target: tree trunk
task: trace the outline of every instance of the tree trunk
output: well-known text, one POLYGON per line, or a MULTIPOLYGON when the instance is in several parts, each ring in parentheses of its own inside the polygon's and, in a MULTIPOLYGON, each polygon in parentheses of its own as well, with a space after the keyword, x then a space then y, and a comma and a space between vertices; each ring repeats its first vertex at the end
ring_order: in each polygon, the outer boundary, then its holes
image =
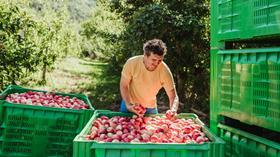
POLYGON ((42 74, 42 78, 41 83, 44 84, 46 83, 46 77, 47 67, 46 63, 44 63, 43 68, 42 74))
POLYGON ((0 90, 3 90, 4 86, 4 81, 3 77, 1 77, 0 82, 0 90))

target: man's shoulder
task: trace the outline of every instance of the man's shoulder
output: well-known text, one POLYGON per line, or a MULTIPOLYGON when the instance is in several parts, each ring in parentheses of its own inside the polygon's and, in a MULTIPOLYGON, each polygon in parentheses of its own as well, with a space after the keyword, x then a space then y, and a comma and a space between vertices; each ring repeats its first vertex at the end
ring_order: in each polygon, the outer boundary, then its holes
POLYGON ((169 69, 169 67, 163 60, 161 63, 161 67, 160 65, 161 69, 169 69))
POLYGON ((139 56, 134 56, 128 59, 127 62, 127 63, 134 64, 132 63, 136 63, 140 61, 141 61, 141 60, 143 57, 143 55, 137 55, 139 56))

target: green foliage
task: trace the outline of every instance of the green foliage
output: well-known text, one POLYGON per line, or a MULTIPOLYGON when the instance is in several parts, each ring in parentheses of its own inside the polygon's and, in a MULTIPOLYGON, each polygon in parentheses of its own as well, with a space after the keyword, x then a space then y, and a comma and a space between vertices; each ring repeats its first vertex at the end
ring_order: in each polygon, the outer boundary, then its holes
POLYGON ((59 21, 61 25, 61 29, 57 33, 56 35, 58 39, 55 43, 56 43, 56 47, 59 47, 59 51, 57 53, 58 57, 64 57, 68 55, 77 56, 81 55, 81 45, 82 47, 84 42, 81 37, 79 33, 81 28, 80 24, 89 17, 91 11, 95 4, 95 1, 89 0, 78 0, 80 1, 70 0, 61 1, 53 0, 49 1, 45 0, 30 0, 27 4, 27 9, 35 15, 39 19, 45 22, 47 22, 50 27, 55 21, 59 21))
POLYGON ((36 0, 28 1, 14 0, 8 3, 6 0, 0 0, 0 19, 0 64, 0 90, 7 84, 14 83, 12 84, 18 83, 26 77, 37 71, 42 69, 42 83, 46 82, 46 75, 47 71, 53 68, 53 65, 57 58, 64 57, 68 55, 75 55, 79 54, 81 50, 80 45, 80 38, 77 30, 77 26, 70 21, 70 16, 67 7, 68 3, 61 1, 52 1, 36 0))
POLYGON ((93 0, 78 0, 80 1, 74 0, 68 0, 68 8, 70 15, 71 20, 73 21, 77 21, 79 23, 85 20, 90 16, 92 8, 95 6, 95 1, 93 0))
POLYGON ((97 6, 93 11, 91 19, 82 24, 83 29, 81 34, 84 36, 85 44, 83 45, 84 51, 88 51, 88 52, 84 54, 89 54, 93 53, 99 56, 99 58, 107 60, 113 57, 115 53, 111 53, 117 50, 120 45, 120 38, 123 28, 124 30, 124 25, 122 21, 117 15, 116 13, 112 12, 110 12, 106 6, 106 4, 102 3, 97 3, 97 6), (90 51, 88 45, 90 44, 90 46, 91 44, 90 51))
POLYGON ((14 6, 0 5, 0 72, 1 70, 0 77, 0 88, 2 89, 5 84, 11 83, 15 83, 16 80, 18 80, 32 72, 36 71, 41 60, 40 59, 41 54, 36 48, 36 44, 33 37, 37 32, 36 27, 37 29, 37 23, 29 17, 27 15, 25 12, 20 12, 18 8, 14 6))
MULTIPOLYGON (((84 55, 93 58, 97 57, 105 62, 116 60, 117 56, 122 54, 120 50, 122 40, 121 39, 123 30, 125 26, 122 20, 115 12, 111 12, 107 6, 108 4, 107 2, 103 3, 97 1, 97 7, 92 11, 92 16, 89 20, 82 24, 82 28, 83 28, 81 33, 84 38, 83 47, 82 47, 84 55)), ((120 69, 113 67, 109 66, 109 68, 105 68, 100 76, 103 80, 98 83, 96 87, 92 87, 94 92, 94 99, 96 104, 110 104, 115 101, 120 97, 119 92, 118 86, 119 80, 119 74, 115 75, 107 74, 116 69, 120 69)), ((119 66, 119 64, 113 64, 119 66)), ((116 74, 115 72, 111 74, 116 74)))
POLYGON ((45 29, 49 31, 49 35, 46 37, 48 42, 48 51, 51 51, 57 57, 64 57, 68 55, 78 55, 80 52, 80 45, 78 33, 78 28, 77 23, 71 21, 72 16, 68 10, 69 2, 59 1, 54 0, 50 1, 40 0, 31 0, 26 4, 22 6, 29 12, 39 21, 44 25, 42 29, 45 29))

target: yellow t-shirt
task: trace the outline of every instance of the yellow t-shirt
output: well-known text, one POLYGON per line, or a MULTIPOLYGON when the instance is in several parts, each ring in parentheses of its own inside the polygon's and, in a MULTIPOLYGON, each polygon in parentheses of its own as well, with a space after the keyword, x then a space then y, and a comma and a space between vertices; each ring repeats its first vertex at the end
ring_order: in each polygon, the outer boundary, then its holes
POLYGON ((175 87, 175 86, 172 74, 170 70, 167 65, 163 62, 160 63, 157 68, 153 71, 148 71, 145 67, 144 63, 143 62, 144 57, 145 56, 141 55, 140 56, 136 56, 129 59, 128 59, 123 68, 122 73, 122 77, 129 80, 130 82, 129 89, 130 99, 133 104, 138 103, 148 108, 153 108, 157 107, 156 100, 156 96, 159 90, 163 87, 164 87, 165 91, 169 91, 176 88, 175 87))

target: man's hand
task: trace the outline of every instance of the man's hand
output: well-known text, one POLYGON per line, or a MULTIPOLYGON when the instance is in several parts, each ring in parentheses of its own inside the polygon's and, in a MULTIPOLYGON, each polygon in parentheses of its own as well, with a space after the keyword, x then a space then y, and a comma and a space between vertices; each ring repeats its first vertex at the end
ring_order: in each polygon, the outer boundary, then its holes
POLYGON ((138 111, 137 112, 137 115, 140 116, 144 116, 145 112, 146 112, 146 108, 140 104, 135 104, 134 108, 133 106, 134 110, 138 111))
POLYGON ((137 112, 134 108, 134 104, 130 103, 128 103, 127 105, 126 103, 127 110, 133 113, 137 114, 137 112))
POLYGON ((136 114, 136 115, 140 116, 144 116, 145 112, 146 112, 146 108, 144 107, 140 104, 135 104, 129 103, 127 106, 128 111, 129 111, 136 114))
POLYGON ((177 118, 177 113, 178 103, 177 105, 178 101, 178 97, 176 96, 172 105, 171 104, 171 108, 167 111, 166 110, 166 114, 165 114, 167 119, 173 120, 177 118))
POLYGON ((176 119, 177 114, 176 111, 171 109, 171 110, 166 111, 166 115, 165 113, 166 118, 172 120, 172 119, 176 119))

